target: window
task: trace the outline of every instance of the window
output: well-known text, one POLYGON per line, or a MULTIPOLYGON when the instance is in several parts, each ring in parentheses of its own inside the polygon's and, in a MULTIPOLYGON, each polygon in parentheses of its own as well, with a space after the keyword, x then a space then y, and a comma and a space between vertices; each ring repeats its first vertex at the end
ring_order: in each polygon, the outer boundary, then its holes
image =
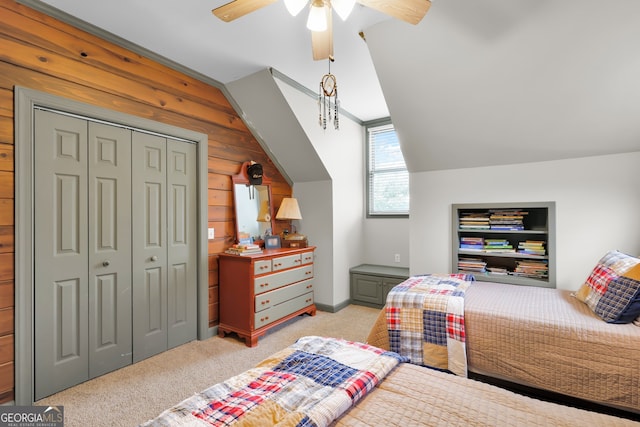
POLYGON ((367 171, 368 175, 367 180, 367 216, 371 217, 382 216, 407 216, 409 212, 409 176, 394 126, 387 122, 387 124, 367 126, 367 144, 368 158, 367 171))

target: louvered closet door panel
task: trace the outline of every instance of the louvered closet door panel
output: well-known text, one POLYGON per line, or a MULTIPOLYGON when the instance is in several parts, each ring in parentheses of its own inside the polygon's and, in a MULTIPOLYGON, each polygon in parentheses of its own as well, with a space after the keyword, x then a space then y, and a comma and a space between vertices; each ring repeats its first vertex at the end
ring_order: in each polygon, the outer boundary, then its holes
POLYGON ((88 149, 89 173, 89 219, 90 223, 89 240, 89 321, 90 377, 95 377, 132 363, 131 273, 131 131, 123 128, 96 123, 89 123, 89 145, 88 149))
POLYGON ((167 287, 166 182, 166 139, 152 135, 133 132, 132 145, 132 208, 133 242, 132 246, 133 284, 133 361, 137 362, 167 349, 167 287))
POLYGON ((196 203, 196 145, 169 139, 167 143, 167 190, 168 207, 167 211, 168 257, 168 347, 171 348, 195 339, 197 335, 197 275, 196 262, 197 258, 196 203))
POLYGON ((87 380, 89 376, 88 327, 88 261, 87 232, 88 228, 87 197, 87 128, 86 121, 36 109, 35 114, 34 180, 35 240, 34 250, 35 266, 35 326, 34 330, 35 376, 35 400, 87 380))

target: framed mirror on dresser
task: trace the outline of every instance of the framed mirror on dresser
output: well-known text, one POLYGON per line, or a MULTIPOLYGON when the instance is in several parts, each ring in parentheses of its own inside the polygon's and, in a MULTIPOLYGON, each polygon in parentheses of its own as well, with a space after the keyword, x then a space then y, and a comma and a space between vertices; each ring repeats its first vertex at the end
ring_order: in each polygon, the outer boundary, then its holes
POLYGON ((253 242, 262 241, 267 233, 271 234, 273 229, 273 203, 271 187, 271 180, 260 171, 260 175, 259 179, 256 174, 250 176, 249 168, 257 163, 248 161, 243 163, 238 174, 232 176, 233 189, 236 224, 236 242, 253 243, 253 242))

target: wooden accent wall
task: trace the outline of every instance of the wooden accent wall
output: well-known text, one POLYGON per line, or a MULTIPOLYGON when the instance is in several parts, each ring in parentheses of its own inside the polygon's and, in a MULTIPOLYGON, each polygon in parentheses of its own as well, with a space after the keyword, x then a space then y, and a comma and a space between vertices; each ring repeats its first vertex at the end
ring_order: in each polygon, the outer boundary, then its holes
POLYGON ((234 242, 234 215, 231 176, 238 173, 242 162, 253 160, 263 164, 264 171, 273 181, 272 192, 275 206, 279 206, 281 199, 291 194, 291 187, 281 175, 220 90, 174 70, 10 0, 0 0, 0 404, 14 399, 14 117, 14 86, 17 85, 195 131, 208 134, 208 225, 215 228, 215 239, 209 242, 209 322, 212 327, 218 323, 218 278, 217 255, 234 242))

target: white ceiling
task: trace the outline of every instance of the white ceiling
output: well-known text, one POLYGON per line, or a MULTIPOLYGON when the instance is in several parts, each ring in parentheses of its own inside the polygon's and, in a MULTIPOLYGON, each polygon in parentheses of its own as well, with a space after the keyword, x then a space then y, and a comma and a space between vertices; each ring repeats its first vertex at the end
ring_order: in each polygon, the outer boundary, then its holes
MULTIPOLYGON (((433 0, 430 12, 416 27, 358 5, 346 23, 334 17, 334 45, 336 61, 330 68, 337 78, 342 107, 363 121, 390 116, 398 130, 407 164, 411 172, 570 158, 640 150, 640 0, 433 0), (357 34, 364 29, 366 44, 357 34)), ((281 0, 228 24, 217 19, 210 11, 226 0, 192 0, 186 3, 173 0, 114 0, 97 2, 78 0, 47 0, 43 2, 225 84, 271 67, 315 92, 321 76, 328 71, 328 61, 312 61, 310 34, 305 27, 305 13, 291 18, 281 0)))
MULTIPOLYGON (((328 70, 329 62, 312 60, 311 33, 306 28, 306 12, 293 17, 287 11, 283 1, 278 1, 229 23, 221 21, 210 12, 231 0, 191 0, 187 1, 165 0, 112 0, 99 2, 78 0, 43 0, 49 5, 225 84, 267 68, 273 68, 315 92, 321 78, 328 70)), ((372 24, 390 18, 380 13, 357 4, 346 23, 334 14, 334 61, 330 70, 338 77, 339 95, 344 108, 362 120, 371 120, 389 115, 366 44, 357 33, 372 24)))

